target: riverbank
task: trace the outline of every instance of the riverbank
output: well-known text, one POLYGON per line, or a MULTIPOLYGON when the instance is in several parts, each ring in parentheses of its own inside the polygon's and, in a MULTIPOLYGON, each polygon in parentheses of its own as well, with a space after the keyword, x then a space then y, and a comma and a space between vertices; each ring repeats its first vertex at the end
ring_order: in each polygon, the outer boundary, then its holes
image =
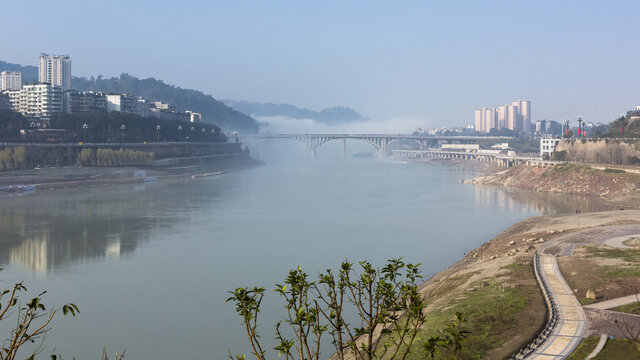
MULTIPOLYGON (((555 241, 576 241, 569 238, 574 234, 581 234, 582 243, 572 244, 576 249, 574 253, 564 256, 560 261, 560 269, 572 288, 575 295, 581 303, 586 303, 587 290, 594 288, 598 301, 633 294, 638 278, 637 267, 633 261, 624 261, 631 256, 638 256, 639 251, 632 248, 625 249, 623 253, 608 253, 612 247, 595 238, 589 238, 590 234, 603 234, 619 225, 634 226, 640 234, 640 210, 630 210, 567 215, 554 215, 535 217, 516 223, 490 241, 467 253, 464 258, 445 270, 435 275, 422 285, 421 290, 428 302, 427 327, 418 336, 423 339, 433 335, 433 329, 440 329, 458 311, 465 313, 468 320, 467 326, 472 332, 466 343, 463 358, 503 359, 517 352, 535 339, 546 324, 547 310, 533 270, 532 262, 535 252, 541 247, 552 248, 555 241), (619 271, 606 273, 613 261, 620 267, 619 271), (599 276, 600 282, 579 281, 585 278, 593 280, 599 276), (605 252, 601 257, 593 256, 594 251, 605 252), (579 271, 568 264, 582 264, 579 271), (609 280, 603 282, 603 277, 609 280)), ((586 335, 594 334, 603 329, 602 324, 588 328, 586 335)), ((417 348, 411 359, 417 359, 424 355, 417 348)), ((611 331, 616 325, 612 322, 603 326, 611 331)))
POLYGON ((141 183, 163 179, 185 177, 200 177, 217 175, 227 172, 258 166, 264 163, 242 153, 225 155, 182 158, 177 161, 173 161, 171 165, 161 166, 138 166, 104 167, 77 166, 37 168, 24 170, 5 171, 0 173, 0 186, 4 188, 22 186, 31 190, 38 190, 97 185, 141 183))
POLYGON ((522 165, 470 179, 464 180, 465 184, 515 187, 538 192, 571 194, 597 196, 602 198, 612 205, 628 208, 640 208, 640 175, 630 170, 623 170, 615 168, 603 168, 584 164, 566 163, 548 167, 541 167, 522 165))
MULTIPOLYGON (((422 285, 421 290, 428 302, 427 327, 418 336, 423 339, 435 334, 432 329, 441 329, 459 310, 467 316, 467 327, 472 332, 467 341, 462 358, 502 359, 510 357, 533 342, 547 325, 548 307, 533 267, 534 255, 542 248, 559 261, 556 267, 571 289, 573 301, 578 306, 634 296, 640 287, 637 263, 640 259, 640 248, 632 246, 616 247, 608 241, 621 234, 640 233, 640 210, 617 210, 579 214, 538 216, 516 223, 490 241, 467 253, 463 259, 432 277, 422 285)), ((545 168, 524 165, 504 170, 486 166, 478 166, 469 161, 458 160, 454 161, 428 161, 429 164, 473 166, 485 175, 462 182, 479 186, 502 186, 533 191, 541 194, 562 193, 600 197, 607 204, 606 208, 627 209, 640 207, 639 195, 640 177, 633 171, 568 164, 545 168)), ((629 359, 635 345, 626 337, 640 335, 640 316, 632 315, 638 303, 607 310, 586 309, 585 327, 577 330, 583 341, 573 341, 558 351, 558 345, 551 346, 562 355, 574 350, 579 354, 589 354, 596 346, 595 336, 605 333, 617 338, 604 346, 600 359, 629 359), (626 334, 620 327, 624 321, 636 333, 626 334)), ((560 325, 553 325, 551 336, 556 342, 564 343, 564 334, 574 330, 564 328, 562 319, 560 325)), ((418 359, 424 356, 420 349, 416 349, 410 358, 418 359)))

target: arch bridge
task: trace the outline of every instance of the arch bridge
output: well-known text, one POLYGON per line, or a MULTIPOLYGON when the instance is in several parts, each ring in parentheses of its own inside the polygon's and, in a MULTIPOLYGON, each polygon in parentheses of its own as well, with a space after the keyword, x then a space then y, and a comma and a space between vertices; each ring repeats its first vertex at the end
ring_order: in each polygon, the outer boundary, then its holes
POLYGON ((291 139, 305 144, 315 158, 317 148, 332 141, 352 139, 366 142, 370 144, 383 154, 386 154, 389 146, 393 143, 399 141, 407 141, 416 143, 420 150, 434 146, 441 141, 454 141, 467 143, 482 140, 501 140, 508 139, 508 137, 490 137, 468 136, 438 136, 416 135, 405 135, 399 134, 395 135, 385 134, 261 134, 257 135, 239 135, 245 143, 256 143, 270 140, 271 139, 291 139))

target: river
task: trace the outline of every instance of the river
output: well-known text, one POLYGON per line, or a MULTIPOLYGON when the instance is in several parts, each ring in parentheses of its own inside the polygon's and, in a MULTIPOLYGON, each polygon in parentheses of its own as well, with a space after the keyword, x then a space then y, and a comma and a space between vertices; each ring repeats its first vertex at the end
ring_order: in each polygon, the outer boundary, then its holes
MULTIPOLYGON (((246 338, 232 304, 226 303, 227 291, 239 286, 261 285, 269 289, 264 306, 263 340, 272 348, 272 324, 282 313, 272 287, 283 279, 289 269, 301 265, 310 275, 348 259, 352 261, 367 259, 378 265, 389 258, 402 257, 407 261, 421 263, 425 278, 459 260, 465 251, 476 247, 517 221, 537 214, 595 209, 601 206, 597 200, 562 196, 539 196, 529 193, 461 184, 460 180, 478 175, 471 167, 392 162, 370 158, 343 157, 341 143, 328 144, 319 150, 317 160, 311 160, 302 145, 275 142, 253 151, 267 163, 263 166, 195 180, 161 181, 155 184, 90 187, 51 191, 0 199, 0 262, 5 268, 0 274, 0 290, 22 279, 33 295, 46 288, 45 303, 60 306, 67 302, 77 303, 82 313, 75 318, 57 317, 41 357, 46 359, 53 350, 67 358, 97 359, 105 346, 110 354, 126 349, 127 359, 223 359, 229 347, 234 352, 246 351, 246 338)), ((12 319, 0 324, 0 334, 4 337, 12 319)), ((361 145, 349 143, 350 151, 361 145)))

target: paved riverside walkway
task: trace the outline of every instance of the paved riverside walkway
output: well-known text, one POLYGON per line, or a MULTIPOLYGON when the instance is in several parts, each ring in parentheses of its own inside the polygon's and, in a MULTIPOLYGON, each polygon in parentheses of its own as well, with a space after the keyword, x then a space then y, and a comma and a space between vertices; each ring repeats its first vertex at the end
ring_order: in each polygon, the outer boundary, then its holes
MULTIPOLYGON (((564 359, 577 347, 585 333, 589 334, 600 328, 597 323, 597 317, 589 318, 585 312, 604 311, 588 308, 583 308, 567 284, 559 270, 556 258, 558 256, 571 256, 576 246, 581 246, 591 243, 597 245, 607 245, 622 248, 629 248, 623 242, 631 238, 640 237, 640 225, 618 225, 584 229, 556 237, 544 243, 537 251, 539 258, 539 277, 547 292, 551 306, 550 312, 556 311, 557 323, 544 342, 537 347, 533 353, 524 358, 528 360, 564 359)), ((613 323, 613 319, 604 319, 607 324, 613 323)), ((637 317, 637 315, 621 314, 630 317, 637 317)), ((605 313, 620 314, 608 311, 604 310, 605 313)), ((636 299, 635 295, 630 296, 636 299)))
POLYGON ((543 343, 531 354, 525 359, 532 360, 547 360, 563 359, 569 355, 577 346, 580 342, 586 327, 586 318, 581 306, 562 276, 559 270, 555 255, 539 255, 539 275, 548 292, 549 300, 555 310, 557 315, 555 320, 557 324, 551 333, 543 343))
POLYGON ((613 308, 629 304, 640 301, 640 293, 636 294, 621 297, 592 304, 584 306, 584 308, 597 309, 604 310, 613 308))

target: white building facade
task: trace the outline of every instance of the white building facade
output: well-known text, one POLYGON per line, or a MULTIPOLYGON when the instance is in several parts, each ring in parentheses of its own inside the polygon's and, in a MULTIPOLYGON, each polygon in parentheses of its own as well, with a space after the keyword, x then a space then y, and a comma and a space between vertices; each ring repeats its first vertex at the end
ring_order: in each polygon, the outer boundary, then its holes
POLYGON ((11 91, 20 90, 22 87, 22 83, 21 72, 9 71, 4 71, 0 73, 0 91, 11 91))
POLYGON ((46 83, 61 87, 62 91, 70 90, 71 86, 71 60, 69 56, 63 55, 50 55, 42 53, 41 52, 39 62, 39 83, 46 83))
POLYGON ((488 133, 493 129, 501 130, 506 129, 512 130, 516 132, 530 132, 530 107, 530 101, 517 100, 510 105, 504 105, 497 108, 483 108, 474 112, 475 117, 476 131, 484 133, 488 133))
POLYGON ((57 86, 53 86, 49 84, 40 84, 36 85, 25 85, 20 91, 9 91, 5 92, 9 97, 11 108, 15 111, 19 112, 24 116, 30 119, 41 121, 44 127, 48 127, 51 121, 55 116, 63 111, 63 100, 61 88, 57 86))
POLYGON ((94 91, 81 92, 70 90, 64 92, 63 99, 63 108, 64 112, 70 114, 97 111, 107 111, 107 96, 101 92, 92 92, 94 91))
POLYGON ((107 102, 107 111, 117 111, 119 112, 136 114, 142 117, 147 118, 149 115, 149 110, 150 106, 149 102, 141 98, 128 94, 106 94, 107 102))
POLYGON ((541 137, 540 142, 540 156, 548 155, 550 159, 552 155, 555 151, 556 147, 560 141, 560 139, 559 138, 555 138, 549 134, 546 134, 541 137))

